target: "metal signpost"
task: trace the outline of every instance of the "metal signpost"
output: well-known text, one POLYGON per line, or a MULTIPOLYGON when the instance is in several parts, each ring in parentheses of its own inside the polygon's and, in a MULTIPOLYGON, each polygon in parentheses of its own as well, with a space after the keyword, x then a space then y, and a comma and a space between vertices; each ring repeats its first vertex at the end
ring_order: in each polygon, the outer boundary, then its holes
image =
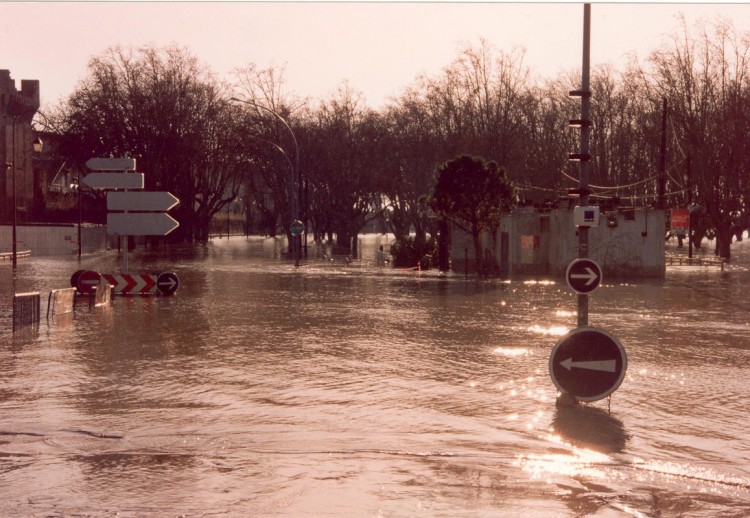
POLYGON ((144 189, 144 174, 135 172, 130 173, 92 172, 85 176, 82 181, 86 185, 92 189, 144 189))
POLYGON ((590 47, 591 5, 584 3, 582 84, 580 90, 571 91, 569 95, 581 97, 581 118, 569 121, 571 126, 580 128, 580 151, 569 154, 570 160, 579 161, 579 187, 574 191, 579 197, 579 204, 574 210, 574 220, 578 235, 578 257, 569 264, 566 271, 566 280, 570 288, 577 293, 577 328, 566 335, 553 348, 549 362, 549 370, 553 382, 562 393, 573 397, 577 401, 593 401, 607 397, 618 388, 624 377, 627 365, 627 358, 621 343, 609 333, 588 326, 589 301, 587 296, 600 286, 603 277, 602 270, 596 262, 588 258, 589 248, 589 228, 599 226, 599 208, 589 206, 589 187, 590 157, 589 142, 591 125, 590 47))
POLYGON ((135 172, 136 162, 134 158, 123 157, 121 158, 93 158, 85 162, 88 168, 96 171, 85 176, 81 181, 93 189, 122 189, 107 193, 107 226, 108 233, 121 236, 125 241, 122 258, 122 270, 120 274, 99 274, 95 272, 84 272, 79 275, 75 274, 73 280, 82 294, 92 291, 91 285, 99 283, 102 277, 107 280, 117 294, 157 294, 172 295, 180 284, 176 274, 169 272, 163 272, 155 274, 133 275, 128 274, 128 236, 144 235, 163 236, 168 234, 179 226, 178 222, 166 213, 179 203, 179 199, 168 192, 144 192, 144 174, 135 172), (139 189, 136 191, 128 191, 128 189, 139 189))

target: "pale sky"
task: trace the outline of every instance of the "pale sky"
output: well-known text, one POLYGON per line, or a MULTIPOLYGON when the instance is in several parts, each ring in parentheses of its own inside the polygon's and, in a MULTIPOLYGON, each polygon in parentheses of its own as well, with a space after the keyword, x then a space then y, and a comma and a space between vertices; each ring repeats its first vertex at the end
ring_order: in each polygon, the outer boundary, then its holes
MULTIPOLYGON (((39 79, 43 108, 71 94, 78 82, 87 75, 87 61, 114 44, 129 46, 183 44, 222 79, 232 80, 231 70, 253 62, 262 68, 286 65, 287 93, 321 100, 331 95, 345 81, 363 93, 368 106, 379 109, 391 96, 398 96, 419 74, 436 75, 454 59, 463 43, 478 46, 481 37, 498 49, 526 48, 525 63, 539 76, 552 78, 562 71, 581 69, 582 52, 583 3, 515 3, 379 2, 371 3, 337 2, 8 2, 0 1, 0 69, 9 69, 18 89, 21 79, 39 79)), ((641 59, 659 46, 663 36, 678 29, 678 13, 683 13, 690 24, 699 19, 713 20, 718 14, 730 18, 738 30, 750 32, 750 3, 719 4, 641 3, 592 3, 591 64, 609 63, 623 69, 627 54, 635 52, 641 59)))

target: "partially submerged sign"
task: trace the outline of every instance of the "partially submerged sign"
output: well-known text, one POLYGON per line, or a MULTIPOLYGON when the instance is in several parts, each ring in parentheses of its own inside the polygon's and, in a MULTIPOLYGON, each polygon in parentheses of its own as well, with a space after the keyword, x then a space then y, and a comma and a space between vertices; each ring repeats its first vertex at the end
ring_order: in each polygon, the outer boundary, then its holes
POLYGON ((563 337, 553 348, 549 362, 549 369, 552 380, 560 391, 572 395, 579 401, 594 401, 605 398, 619 387, 625 375, 627 367, 627 357, 624 349, 617 339, 605 331, 590 327, 583 327, 574 330, 563 337))

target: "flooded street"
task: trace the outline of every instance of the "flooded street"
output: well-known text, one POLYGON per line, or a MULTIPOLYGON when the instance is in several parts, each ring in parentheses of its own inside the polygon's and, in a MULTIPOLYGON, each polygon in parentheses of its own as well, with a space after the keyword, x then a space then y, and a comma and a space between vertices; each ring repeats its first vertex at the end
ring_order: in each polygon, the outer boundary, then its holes
POLYGON ((15 278, 7 261, 0 270, 0 516, 384 516, 548 516, 741 517, 750 514, 750 242, 733 246, 733 264, 726 268, 670 268, 664 281, 636 282, 607 281, 590 296, 589 323, 618 337, 628 354, 628 370, 622 385, 610 398, 576 408, 556 408, 556 390, 548 371, 550 351, 563 334, 576 326, 576 297, 563 281, 485 280, 377 267, 372 257, 380 242, 374 237, 362 238, 363 261, 350 266, 315 259, 298 269, 280 257, 278 240, 236 237, 214 240, 206 247, 173 247, 158 253, 137 251, 130 256, 131 272, 175 271, 181 286, 174 297, 117 297, 110 307, 92 309, 80 302, 74 314, 44 319, 46 296, 51 289, 68 287, 71 274, 80 267, 105 273, 120 270, 116 252, 82 258, 33 258, 20 260, 15 278), (11 333, 12 292, 41 291, 43 321, 36 332, 11 333))

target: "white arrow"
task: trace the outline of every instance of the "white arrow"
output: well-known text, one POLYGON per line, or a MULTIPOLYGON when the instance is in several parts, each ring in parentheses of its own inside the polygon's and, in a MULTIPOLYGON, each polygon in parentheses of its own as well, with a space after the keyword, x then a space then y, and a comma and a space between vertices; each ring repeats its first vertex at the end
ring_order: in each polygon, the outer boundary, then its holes
POLYGON ((570 276, 571 279, 588 279, 586 286, 591 285, 598 277, 596 273, 589 267, 586 267, 587 274, 577 274, 571 273, 570 276))
POLYGON ((607 372, 616 372, 616 360, 583 361, 574 361, 570 358, 559 363, 569 371, 574 367, 579 369, 583 369, 607 372))
POLYGON ((171 290, 173 288, 177 285, 177 281, 173 278, 171 277, 167 279, 168 280, 158 282, 158 286, 163 287, 165 287, 171 290))

